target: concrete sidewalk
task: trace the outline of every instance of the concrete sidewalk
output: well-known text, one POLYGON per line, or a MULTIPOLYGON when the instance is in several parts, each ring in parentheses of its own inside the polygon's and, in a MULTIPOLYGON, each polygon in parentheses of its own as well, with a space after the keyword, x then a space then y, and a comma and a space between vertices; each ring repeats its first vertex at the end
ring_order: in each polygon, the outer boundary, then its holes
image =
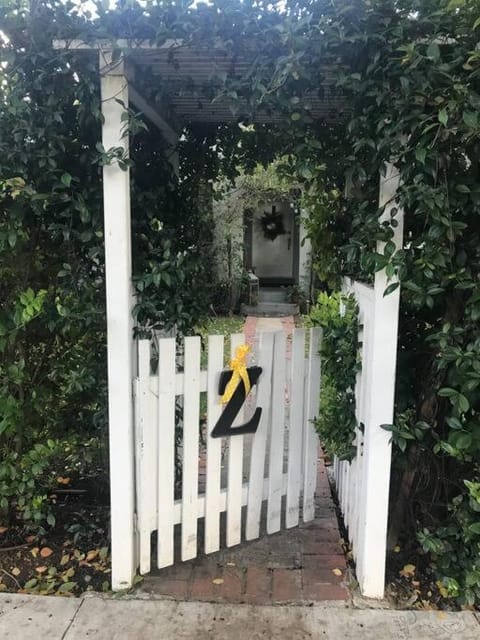
POLYGON ((453 637, 463 640, 478 640, 480 636, 480 620, 471 612, 458 613, 354 609, 326 603, 309 607, 295 606, 268 606, 232 605, 184 602, 180 603, 170 600, 135 599, 131 597, 113 598, 91 595, 78 599, 71 599, 42 596, 27 596, 15 594, 0 594, 0 635, 2 639, 23 640, 33 637, 51 640, 154 640, 302 640, 306 639, 341 640, 449 640, 453 637))

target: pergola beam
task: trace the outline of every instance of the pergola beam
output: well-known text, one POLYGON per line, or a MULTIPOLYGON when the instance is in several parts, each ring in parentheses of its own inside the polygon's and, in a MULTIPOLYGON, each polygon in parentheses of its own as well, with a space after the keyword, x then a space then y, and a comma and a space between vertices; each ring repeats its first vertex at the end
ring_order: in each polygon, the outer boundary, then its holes
POLYGON ((135 50, 139 49, 152 50, 178 48, 183 45, 183 40, 167 39, 164 43, 159 45, 148 40, 138 39, 119 39, 102 39, 89 42, 78 39, 66 40, 68 39, 57 39, 53 40, 53 48, 58 50, 81 51, 108 50, 116 49, 127 50, 135 50))
POLYGON ((148 102, 130 82, 129 84, 129 96, 131 103, 145 115, 161 132, 165 139, 171 147, 177 147, 179 135, 175 131, 153 106, 151 106, 148 102))

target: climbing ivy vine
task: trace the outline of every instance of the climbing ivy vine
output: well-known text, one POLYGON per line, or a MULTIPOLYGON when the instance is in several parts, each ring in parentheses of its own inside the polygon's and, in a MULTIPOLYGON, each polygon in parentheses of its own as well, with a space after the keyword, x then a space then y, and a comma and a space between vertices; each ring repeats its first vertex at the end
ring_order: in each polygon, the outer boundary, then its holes
MULTIPOLYGON (((480 601, 479 534, 477 529, 480 438, 480 332, 480 224, 479 136, 480 130, 480 7, 477 0, 353 0, 346 2, 291 0, 279 9, 265 2, 220 0, 194 6, 189 2, 121 1, 113 9, 98 0, 85 5, 71 2, 13 0, 0 8, 2 31, 0 77, 0 206, 0 327, 2 376, 0 398, 2 446, 20 446, 27 432, 40 433, 47 425, 88 424, 103 411, 98 390, 104 389, 104 330, 101 195, 98 184, 104 152, 98 150, 100 105, 95 57, 51 50, 52 38, 144 38, 160 45, 170 38, 251 61, 246 74, 219 73, 207 87, 195 87, 203 100, 224 99, 245 126, 186 127, 180 148, 183 182, 175 181, 162 157, 160 136, 138 132, 132 144, 138 319, 147 326, 178 322, 188 331, 191 310, 200 313, 205 295, 196 297, 191 285, 208 282, 203 257, 208 246, 209 213, 198 208, 198 187, 220 174, 234 178, 240 165, 247 170, 281 155, 284 169, 300 184, 310 211, 309 232, 313 240, 318 276, 333 287, 344 274, 369 281, 378 268, 399 276, 402 287, 395 428, 407 444, 396 454, 392 502, 402 508, 391 515, 397 539, 419 532, 421 544, 432 555, 444 593, 462 604, 480 601), (378 173, 394 158, 402 177, 398 200, 405 210, 405 243, 398 252, 390 241, 396 218, 379 225, 378 173), (343 96, 343 107, 334 106, 326 119, 312 116, 312 96, 343 96), (275 125, 252 124, 258 108, 278 114, 275 125), (61 388, 61 411, 48 411, 61 388), (377 239, 386 242, 383 254, 376 252, 377 239)), ((167 100, 172 86, 162 88, 159 100, 167 100)))

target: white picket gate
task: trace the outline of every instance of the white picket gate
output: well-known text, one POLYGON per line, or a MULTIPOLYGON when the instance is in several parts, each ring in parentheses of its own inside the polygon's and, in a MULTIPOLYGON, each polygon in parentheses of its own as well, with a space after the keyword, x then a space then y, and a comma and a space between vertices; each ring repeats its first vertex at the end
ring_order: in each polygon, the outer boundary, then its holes
MULTIPOLYGON (((208 554, 219 550, 221 545, 220 514, 226 511, 226 543, 228 547, 260 537, 262 505, 266 501, 266 534, 298 525, 300 517, 305 521, 313 520, 318 441, 312 422, 318 411, 320 388, 319 329, 295 329, 289 346, 284 332, 260 333, 250 355, 249 365, 256 364, 263 368, 256 390, 251 393, 234 424, 242 424, 244 411, 251 411, 253 404, 263 409, 257 432, 252 436, 234 435, 227 438, 211 438, 210 434, 222 410, 218 394, 219 376, 224 367, 224 336, 208 336, 208 363, 206 369, 201 369, 201 344, 199 336, 184 338, 180 359, 175 338, 160 338, 156 341, 138 340, 138 376, 135 382, 135 428, 138 548, 140 573, 148 573, 151 568, 151 534, 156 531, 157 545, 156 566, 160 568, 196 557, 199 550, 199 519, 204 519, 203 551, 208 554), (203 446, 199 427, 201 398, 206 393, 206 426, 203 446), (176 445, 180 453, 182 473, 178 486, 175 480, 176 445), (180 554, 175 553, 175 526, 180 525, 180 554), (206 466, 204 487, 199 480, 199 463, 206 466), (179 442, 175 442, 178 419, 182 425, 179 442), (308 354, 306 358, 306 339, 308 339, 308 354)), ((245 339, 243 334, 233 334, 230 339, 230 355, 245 339)))

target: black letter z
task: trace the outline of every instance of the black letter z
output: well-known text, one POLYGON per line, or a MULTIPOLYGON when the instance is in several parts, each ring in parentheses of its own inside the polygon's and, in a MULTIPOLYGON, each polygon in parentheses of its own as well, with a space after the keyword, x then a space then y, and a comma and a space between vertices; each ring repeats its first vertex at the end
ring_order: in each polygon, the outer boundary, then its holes
MULTIPOLYGON (((238 385, 211 433, 211 437, 215 438, 256 432, 262 412, 262 408, 257 407, 251 419, 247 423, 232 428, 232 425, 246 398, 243 380, 238 385)), ((256 384, 262 371, 262 367, 255 366, 246 368, 249 377, 251 388, 256 384)), ((224 392, 226 387, 233 374, 233 371, 223 371, 220 376, 219 385, 219 391, 220 397, 224 392)))

